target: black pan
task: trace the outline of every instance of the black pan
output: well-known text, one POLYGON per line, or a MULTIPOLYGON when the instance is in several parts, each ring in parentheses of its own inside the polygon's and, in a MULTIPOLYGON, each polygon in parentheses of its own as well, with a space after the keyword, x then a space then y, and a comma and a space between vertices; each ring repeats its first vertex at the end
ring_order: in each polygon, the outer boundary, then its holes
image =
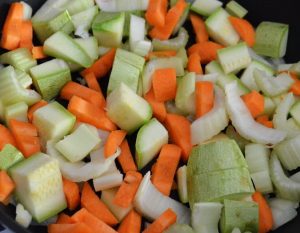
MULTIPOLYGON (((246 17, 250 22, 256 26, 260 21, 272 21, 286 23, 290 25, 290 29, 287 52, 285 59, 287 63, 292 63, 300 60, 300 27, 299 25, 300 21, 299 0, 236 0, 250 11, 246 17)), ((47 231, 45 226, 30 226, 29 229, 25 229, 19 225, 14 221, 15 215, 15 209, 12 205, 6 206, 0 204, 0 223, 6 226, 14 232, 21 233, 42 233, 47 231)), ((276 233, 300 233, 300 214, 294 220, 274 231, 276 233)), ((17 1, 15 0, 0 0, 0 27, 1 29, 10 3, 17 1)), ((35 11, 46 1, 44 0, 23 0, 31 5, 35 11)), ((223 0, 223 2, 228 2, 227 0, 223 0)))

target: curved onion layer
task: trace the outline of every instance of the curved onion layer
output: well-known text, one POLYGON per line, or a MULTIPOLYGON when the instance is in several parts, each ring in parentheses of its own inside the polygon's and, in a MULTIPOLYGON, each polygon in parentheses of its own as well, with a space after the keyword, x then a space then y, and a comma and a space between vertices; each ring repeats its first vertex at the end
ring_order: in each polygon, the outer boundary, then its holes
POLYGON ((107 12, 112 12, 131 11, 139 10, 143 11, 147 10, 149 2, 149 0, 96 0, 96 2, 101 10, 107 12))
POLYGON ((227 127, 229 120, 225 107, 225 99, 223 91, 219 88, 220 87, 215 86, 215 97, 214 106, 212 110, 203 116, 199 118, 192 123, 191 128, 192 144, 194 145, 199 144, 209 139, 218 134, 224 129, 227 127))
POLYGON ((286 199, 294 201, 300 201, 300 183, 294 181, 285 175, 285 174, 278 158, 276 154, 274 152, 271 156, 270 163, 270 172, 271 178, 277 190, 278 196, 279 196, 286 199))
POLYGON ((237 82, 233 82, 225 86, 226 100, 226 104, 227 110, 233 125, 238 132, 241 136, 254 142, 265 144, 269 144, 274 145, 282 141, 286 137, 286 133, 280 130, 268 128, 256 122, 247 108, 243 101, 240 97, 238 91, 237 82))
POLYGON ((177 217, 177 223, 186 224, 190 224, 190 211, 187 207, 175 200, 171 198, 160 193, 152 183, 150 179, 150 171, 144 177, 140 185, 134 200, 134 205, 137 211, 139 211, 145 217, 150 220, 153 220, 157 218, 166 210, 170 208, 176 213, 177 217))
POLYGON ((217 83, 219 75, 218 73, 211 73, 213 74, 197 75, 196 78, 196 82, 199 81, 209 81, 213 83, 217 83))
POLYGON ((189 34, 183 27, 179 29, 178 36, 174 38, 167 40, 165 40, 153 39, 152 44, 153 42, 153 47, 154 51, 167 50, 178 50, 181 48, 185 48, 189 38, 189 34))

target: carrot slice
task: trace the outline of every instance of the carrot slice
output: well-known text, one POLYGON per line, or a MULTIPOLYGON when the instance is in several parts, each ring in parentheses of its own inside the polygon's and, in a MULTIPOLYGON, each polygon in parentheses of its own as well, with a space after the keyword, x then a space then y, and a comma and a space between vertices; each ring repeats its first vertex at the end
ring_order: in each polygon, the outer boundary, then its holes
POLYGON ((102 109, 96 107, 92 104, 81 98, 77 96, 73 96, 70 101, 68 105, 68 110, 73 114, 74 114, 79 121, 93 125, 98 128, 101 129, 108 131, 112 131, 117 129, 116 125, 107 117, 106 112, 102 109))
POLYGON ((87 83, 87 86, 91 89, 101 93, 103 96, 102 91, 98 82, 94 73, 88 73, 84 75, 84 78, 87 83))
POLYGON ((176 81, 176 70, 173 68, 167 68, 163 69, 156 69, 152 76, 152 86, 155 98, 157 101, 162 102, 174 99, 176 95, 176 90, 177 86, 176 81))
POLYGON ((126 136, 126 131, 122 130, 115 130, 110 133, 104 146, 104 154, 106 158, 107 158, 114 154, 117 150, 117 149, 121 144, 125 138, 126 136))
POLYGON ((117 157, 118 161, 120 164, 124 173, 128 172, 129 171, 137 171, 137 167, 135 163, 131 152, 127 141, 128 140, 124 139, 120 146, 121 150, 121 154, 117 157))
POLYGON ((106 76, 112 67, 113 64, 116 51, 116 50, 117 49, 113 48, 110 50, 96 61, 92 66, 86 69, 81 72, 81 75, 84 76, 88 73, 93 72, 97 79, 98 79, 106 76))
POLYGON ((6 201, 15 188, 15 185, 13 181, 8 175, 6 172, 7 171, 2 170, 1 172, 0 170, 0 202, 4 204, 8 204, 7 203, 6 201))
POLYGON ((115 225, 119 222, 118 221, 108 208, 95 193, 87 182, 85 182, 83 187, 81 199, 81 206, 86 209, 92 214, 96 217, 104 222, 109 225, 115 225))
POLYGON ((67 205, 69 210, 75 210, 80 203, 80 193, 78 184, 69 180, 65 178, 63 178, 63 188, 65 196, 67 201, 67 205))
POLYGON ((190 122, 184 117, 179 115, 173 114, 167 114, 164 124, 168 131, 172 142, 177 145, 182 149, 182 158, 185 163, 188 159, 189 155, 192 148, 191 139, 191 135, 190 122))
POLYGON ((162 122, 164 121, 167 114, 167 111, 164 102, 158 101, 156 99, 154 95, 153 88, 151 88, 149 92, 146 93, 144 97, 147 102, 151 105, 154 117, 158 119, 161 123, 162 122))
POLYGON ((181 155, 181 148, 175 145, 169 144, 165 144, 162 148, 158 157, 154 171, 151 178, 154 186, 163 194, 167 196, 171 195, 170 194, 173 182, 177 167, 178 166, 181 155))
POLYGON ((94 233, 94 232, 87 224, 83 223, 76 223, 72 224, 52 224, 48 225, 48 233, 94 233))
POLYGON ((263 196, 260 192, 255 192, 252 196, 253 201, 254 201, 258 204, 259 210, 259 233, 266 233, 270 231, 271 231, 273 224, 273 219, 272 212, 267 202, 263 196))
POLYGON ((11 119, 9 124, 13 135, 33 136, 37 137, 38 136, 38 132, 36 127, 32 124, 25 122, 20 121, 13 119, 11 119))
POLYGON ((251 114, 254 118, 258 116, 263 113, 264 109, 264 98, 261 94, 254 90, 252 92, 242 96, 242 98, 247 107, 251 114))
POLYGON ((198 53, 194 53, 189 56, 188 61, 187 68, 189 72, 195 72, 197 74, 203 74, 203 72, 201 64, 201 59, 198 53))
POLYGON ((145 16, 145 18, 150 25, 159 27, 163 27, 165 24, 165 20, 167 12, 168 2, 167 0, 150 0, 149 3, 145 16))
POLYGON ((165 24, 162 26, 155 26, 149 33, 150 37, 162 40, 168 40, 171 35, 173 31, 180 19, 180 18, 184 12, 185 8, 188 6, 185 0, 178 0, 177 2, 168 12, 165 19, 165 24))
POLYGON ((195 14, 190 14, 190 18, 192 25, 194 31, 196 35, 196 42, 199 43, 205 42, 208 41, 209 37, 204 20, 199 16, 195 14))
POLYGON ((217 56, 217 52, 218 50, 223 48, 223 46, 214 42, 208 41, 204 42, 203 42, 195 44, 188 49, 188 54, 190 55, 197 52, 201 59, 202 64, 206 64, 214 60, 216 60, 217 56))
POLYGON ((264 125, 269 128, 273 128, 273 122, 269 120, 267 115, 262 115, 256 118, 256 120, 257 122, 264 125))
POLYGON ((42 107, 47 105, 48 103, 48 102, 44 100, 40 100, 40 101, 31 106, 28 111, 27 115, 29 122, 32 122, 33 120, 33 116, 34 112, 40 108, 42 108, 42 107))
POLYGON ((44 53, 43 48, 43 46, 33 46, 31 50, 33 58, 36 59, 43 59, 47 57, 48 56, 44 53))
POLYGON ((71 224, 76 222, 69 216, 64 213, 63 213, 59 214, 59 215, 56 221, 56 224, 71 224))
POLYGON ((14 146, 16 146, 16 142, 12 134, 4 125, 0 124, 0 149, 1 151, 6 144, 10 144, 14 146))
POLYGON ((195 96, 196 100, 196 117, 198 118, 204 115, 210 111, 213 107, 214 103, 214 87, 212 82, 204 81, 198 81, 200 82, 196 82, 195 96))
POLYGON ((176 50, 167 50, 165 51, 153 51, 148 54, 145 58, 146 60, 150 60, 150 59, 159 57, 160 58, 164 58, 176 56, 177 52, 176 50))
POLYGON ((294 81, 294 82, 291 88, 290 89, 291 92, 296 95, 300 95, 300 80, 298 78, 297 74, 293 72, 288 72, 290 76, 294 81))
POLYGON ((118 233, 140 233, 141 227, 141 223, 142 219, 141 215, 136 212, 136 211, 132 209, 126 216, 121 223, 118 229, 118 233))
POLYGON ((124 179, 114 198, 113 203, 121 207, 125 208, 129 207, 132 202, 133 202, 134 198, 139 186, 142 179, 142 174, 138 172, 134 171, 128 171, 124 179))
POLYGON ((21 32, 20 41, 20 47, 23 48, 28 48, 30 51, 33 47, 33 31, 32 22, 30 20, 26 20, 22 22, 21 32))
POLYGON ((164 213, 157 218, 154 222, 143 231, 143 233, 160 233, 164 232, 167 228, 176 222, 177 217, 175 212, 171 209, 167 209, 164 213))
POLYGON ((240 36, 242 40, 243 40, 247 43, 249 47, 253 47, 255 43, 255 32, 254 28, 250 23, 249 21, 237 17, 229 16, 228 18, 230 22, 236 31, 240 36))

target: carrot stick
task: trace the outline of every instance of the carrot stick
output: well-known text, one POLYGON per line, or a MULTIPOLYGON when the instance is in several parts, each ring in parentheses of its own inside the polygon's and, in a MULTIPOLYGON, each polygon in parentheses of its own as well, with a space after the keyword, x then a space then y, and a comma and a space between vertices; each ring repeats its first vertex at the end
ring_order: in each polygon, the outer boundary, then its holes
POLYGON ((300 95, 300 80, 298 78, 297 74, 293 72, 288 72, 290 76, 294 81, 294 82, 291 88, 290 89, 291 92, 296 95, 300 95))
POLYGON ((43 46, 33 46, 31 50, 33 58, 38 60, 39 59, 43 59, 47 57, 46 53, 45 55, 43 51, 43 46))
POLYGON ((260 192, 255 192, 252 196, 253 201, 254 201, 258 204, 259 210, 259 233, 266 233, 270 231, 271 231, 273 224, 273 219, 272 212, 267 202, 263 196, 260 192))
POLYGON ((21 30, 23 17, 23 5, 20 3, 12 3, 9 9, 8 14, 5 20, 2 32, 1 41, 1 47, 8 50, 12 50, 18 48, 20 43, 21 30))
POLYGON ((177 219, 176 213, 171 209, 167 209, 164 213, 157 218, 150 226, 143 231, 143 233, 160 233, 164 232, 167 228, 176 222, 176 217, 177 219))
POLYGON ((40 108, 47 105, 48 103, 48 102, 44 100, 40 100, 40 101, 31 106, 28 111, 27 115, 29 122, 32 122, 33 120, 33 113, 40 108))
POLYGON ((162 26, 155 26, 149 33, 150 37, 162 40, 166 40, 170 37, 180 18, 184 12, 185 8, 188 6, 185 0, 178 0, 177 2, 168 12, 165 19, 165 24, 162 26))
POLYGON ((74 114, 79 121, 93 125, 97 128, 102 129, 108 131, 112 131, 117 129, 117 128, 113 122, 107 117, 106 112, 102 109, 96 107, 92 104, 81 98, 77 96, 73 96, 70 101, 68 105, 68 110, 73 114, 74 114))
POLYGON ((80 193, 78 184, 69 180, 65 178, 63 178, 63 188, 65 196, 67 201, 67 205, 69 210, 75 210, 80 203, 80 193))
POLYGON ((138 189, 140 183, 142 179, 142 174, 138 172, 134 171, 128 171, 123 181, 114 198, 113 203, 121 207, 126 208, 130 206, 130 205, 133 201, 136 193, 138 189))
POLYGON ((106 76, 112 67, 113 64, 116 51, 116 50, 117 49, 113 48, 110 50, 96 61, 92 66, 86 69, 81 72, 81 75, 84 76, 88 73, 93 72, 97 79, 104 77, 105 76, 106 76))
POLYGON ((256 118, 256 120, 257 122, 264 125, 269 128, 273 128, 273 122, 269 120, 267 115, 262 115, 256 118))
POLYGON ((81 206, 86 209, 92 214, 96 217, 104 222, 109 225, 115 225, 119 222, 118 221, 108 208, 101 200, 93 190, 87 182, 85 182, 83 187, 81 199, 81 206))
POLYGON ((30 51, 33 47, 33 31, 32 22, 30 20, 26 20, 22 22, 21 30, 20 43, 20 47, 23 48, 28 48, 30 51))
POLYGON ((249 47, 253 47, 253 46, 255 42, 255 32, 254 28, 250 23, 249 21, 237 17, 229 16, 228 18, 230 22, 236 31, 240 36, 242 40, 243 40, 247 43, 249 47))
POLYGON ((106 158, 107 158, 114 154, 117 150, 117 149, 121 144, 125 138, 126 136, 126 131, 122 130, 115 130, 110 133, 104 146, 104 154, 106 158))
POLYGON ((152 76, 152 86, 155 98, 157 101, 162 102, 174 99, 176 95, 176 90, 177 86, 176 81, 176 70, 173 68, 167 68, 163 69, 156 69, 152 76))
POLYGON ((151 178, 152 178, 153 185, 163 194, 167 196, 171 195, 170 194, 173 182, 177 167, 178 166, 181 155, 181 148, 175 145, 169 144, 165 144, 162 148, 159 155, 154 171, 151 178))
POLYGON ((149 92, 146 93, 144 97, 147 102, 151 105, 154 117, 158 119, 161 123, 162 122, 164 121, 167 114, 166 108, 164 102, 157 101, 155 98, 154 93, 152 87, 149 92))
POLYGON ((164 58, 176 56, 177 52, 176 50, 167 50, 165 51, 153 51, 148 54, 145 58, 147 60, 151 60, 149 59, 160 57, 160 58, 164 58))
POLYGON ((213 83, 206 81, 198 81, 200 82, 196 82, 195 96, 196 100, 196 117, 198 118, 204 115, 210 111, 213 107, 214 103, 214 88, 213 83))
POLYGON ((98 92, 101 92, 102 95, 102 92, 99 84, 94 74, 95 73, 88 73, 84 75, 84 78, 87 83, 87 85, 89 88, 98 92))
POLYGON ((205 42, 208 41, 209 37, 208 32, 207 32, 204 20, 199 16, 195 14, 190 14, 190 18, 192 25, 194 31, 196 35, 196 42, 199 43, 205 42))
POLYGON ((251 114, 254 118, 263 113, 264 109, 264 98, 261 94, 254 90, 252 92, 242 96, 242 98, 247 107, 251 114))
POLYGON ((0 152, 6 144, 10 144, 14 146, 16 146, 16 142, 12 134, 11 133, 4 125, 0 124, 0 152))
POLYGON ((87 209, 83 208, 82 209, 75 213, 71 218, 77 222, 80 222, 85 224, 91 228, 92 230, 93 228, 93 232, 106 233, 117 233, 117 232, 103 221, 91 214, 87 209))
POLYGON ((173 114, 167 114, 164 124, 167 129, 169 133, 170 138, 173 143, 179 146, 182 150, 182 158, 185 163, 188 159, 189 155, 192 148, 191 139, 191 135, 190 122, 184 117, 179 115, 173 114))
POLYGON ((1 172, 0 170, 0 202, 4 204, 7 204, 6 200, 8 199, 10 195, 13 191, 15 187, 15 185, 13 181, 8 175, 6 172, 7 171, 2 170, 1 172))
POLYGON ((210 62, 211 61, 216 60, 217 56, 217 50, 223 48, 223 46, 214 42, 208 41, 205 42, 203 42, 195 44, 188 49, 188 55, 190 55, 194 53, 198 53, 201 59, 202 64, 206 64, 210 62))
POLYGON ((194 53, 189 56, 188 61, 187 68, 189 72, 195 72, 197 74, 203 74, 203 71, 201 65, 201 59, 198 53, 194 53))
POLYGON ((72 224, 52 224, 48 225, 48 233, 94 233, 94 232, 87 224, 83 223, 76 223, 72 224))
POLYGON ((136 211, 132 209, 126 216, 121 223, 118 229, 118 233, 140 233, 141 227, 141 223, 142 219, 141 215, 136 212, 136 211))
POLYGON ((106 104, 105 105, 105 100, 103 96, 101 93, 74 82, 72 81, 70 82, 68 82, 62 89, 60 93, 60 96, 62 99, 69 100, 75 95, 89 102, 99 108, 104 108, 106 104))
POLYGON ((64 213, 63 213, 59 214, 59 215, 56 221, 56 224, 71 224, 76 222, 69 216, 64 213))
POLYGON ((129 171, 137 171, 137 167, 135 163, 129 147, 128 143, 126 139, 124 139, 121 144, 120 146, 121 150, 121 152, 120 156, 117 157, 118 161, 120 164, 124 173, 128 172, 129 171))
POLYGON ((167 12, 168 2, 167 0, 150 0, 149 3, 145 16, 145 18, 150 25, 152 26, 163 27, 165 24, 165 20, 167 12))

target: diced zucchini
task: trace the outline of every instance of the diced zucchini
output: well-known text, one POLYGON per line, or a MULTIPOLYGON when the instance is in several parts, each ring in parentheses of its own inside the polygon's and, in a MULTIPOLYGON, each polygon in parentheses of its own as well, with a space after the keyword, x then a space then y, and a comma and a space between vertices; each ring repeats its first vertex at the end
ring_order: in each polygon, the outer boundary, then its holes
POLYGON ((186 67, 188 62, 188 58, 187 53, 185 48, 181 48, 177 51, 176 56, 176 57, 180 58, 182 60, 183 66, 185 69, 186 67))
POLYGON ((205 16, 209 16, 224 4, 220 1, 216 0, 196 0, 192 3, 191 8, 191 10, 194 11, 199 14, 205 16))
POLYGON ((125 14, 125 19, 123 32, 123 36, 125 36, 125 37, 129 36, 130 30, 131 15, 134 15, 139 17, 143 17, 144 14, 143 11, 135 10, 137 11, 126 11, 125 14))
POLYGON ((135 54, 142 56, 147 56, 152 49, 152 45, 151 41, 145 40, 140 40, 142 41, 138 41, 135 46, 132 50, 135 54))
MULTIPOLYGON (((173 36, 177 34, 179 32, 180 28, 182 28, 185 22, 186 22, 189 15, 190 9, 191 4, 189 3, 188 3, 184 11, 180 17, 180 18, 175 27, 172 33, 173 36)), ((177 1, 179 0, 175 0, 177 1)))
POLYGON ((16 74, 16 77, 23 88, 25 88, 25 89, 30 87, 32 83, 32 78, 25 72, 18 69, 15 70, 16 74))
POLYGON ((298 125, 300 125, 300 101, 297 101, 292 107, 290 110, 290 113, 291 115, 298 125))
POLYGON ((238 133, 234 128, 232 125, 229 125, 226 130, 226 135, 230 138, 236 141, 236 142, 240 148, 242 152, 245 150, 245 146, 251 142, 249 141, 248 140, 244 138, 240 135, 238 133))
POLYGON ((93 21, 95 17, 98 13, 99 9, 97 6, 92 6, 94 7, 91 7, 74 15, 73 14, 71 19, 75 29, 81 28, 85 31, 88 32, 91 27, 93 21))
POLYGON ((94 0, 69 0, 65 5, 64 7, 69 11, 71 15, 73 15, 83 11, 90 8, 94 6, 94 0))
POLYGON ((236 17, 242 18, 246 17, 245 16, 248 12, 248 10, 246 9, 237 2, 233 0, 229 2, 228 2, 225 9, 229 12, 228 13, 236 17))
POLYGON ((117 49, 115 57, 115 59, 121 60, 129 64, 130 65, 135 66, 141 72, 143 71, 145 62, 145 59, 142 57, 130 52, 123 49, 117 49))
POLYGON ((210 15, 205 22, 209 35, 217 42, 223 45, 228 46, 237 44, 239 41, 239 36, 231 24, 228 19, 229 14, 222 8, 220 8, 210 15))
POLYGON ((187 181, 187 166, 185 165, 179 168, 178 168, 177 172, 177 176, 178 192, 180 201, 185 204, 186 203, 188 203, 188 198, 187 181))
POLYGON ((178 224, 176 223, 172 225, 165 231, 163 232, 165 233, 194 233, 193 229, 190 226, 186 224, 178 224))
POLYGON ((139 41, 143 41, 145 39, 146 29, 145 27, 146 23, 145 19, 141 17, 133 15, 131 15, 130 18, 129 38, 130 50, 133 51, 134 49, 134 48, 139 41))
POLYGON ((63 189, 62 178, 59 167, 59 164, 57 160, 53 159, 47 155, 42 153, 38 153, 18 163, 9 169, 9 172, 16 186, 15 193, 18 200, 30 213, 37 222, 40 223, 57 214, 67 207, 63 189))
POLYGON ((71 81, 71 75, 70 70, 67 64, 63 60, 57 59, 52 59, 52 60, 45 62, 30 69, 30 71, 33 81, 35 88, 37 89, 44 99, 49 100, 53 98, 58 95, 62 87, 69 81, 71 81))
POLYGON ((4 112, 6 124, 9 125, 9 121, 12 119, 16 119, 16 120, 24 122, 28 122, 27 113, 28 109, 28 105, 24 102, 19 102, 14 104, 6 106, 5 109, 5 114, 4 112))
POLYGON ((21 161, 25 158, 24 157, 21 152, 12 145, 10 144, 6 144, 0 152, 0 170, 6 170, 8 169, 12 166, 21 161))
POLYGON ((93 63, 98 57, 98 43, 96 38, 94 37, 89 37, 84 39, 82 38, 76 38, 75 41, 85 52, 90 58, 92 61, 93 63))
POLYGON ((139 170, 140 170, 148 164, 158 153, 163 145, 168 143, 168 132, 165 128, 159 121, 154 118, 142 127, 140 129, 138 132, 135 146, 136 150, 136 154, 135 156, 137 165, 139 170))
POLYGON ((129 133, 133 132, 151 119, 152 115, 152 110, 150 105, 143 98, 139 96, 133 91, 125 84, 121 83, 118 88, 117 88, 108 95, 107 100, 107 113, 111 120, 117 124, 120 128, 125 130, 129 133))

